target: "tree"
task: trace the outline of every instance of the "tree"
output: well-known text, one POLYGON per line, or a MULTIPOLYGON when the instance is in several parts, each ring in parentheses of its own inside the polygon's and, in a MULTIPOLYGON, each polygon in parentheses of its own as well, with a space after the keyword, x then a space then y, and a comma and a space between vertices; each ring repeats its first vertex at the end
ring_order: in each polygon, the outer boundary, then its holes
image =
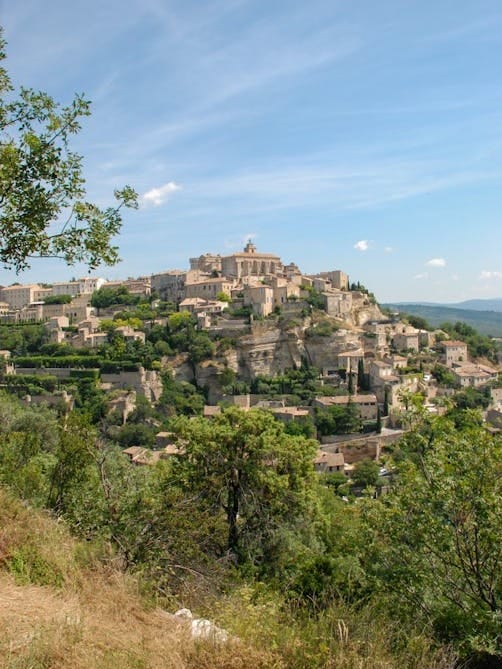
POLYGON ((72 296, 68 294, 62 295, 54 295, 48 296, 43 299, 44 303, 48 305, 61 304, 68 304, 73 300, 72 296))
POLYGON ((224 514, 227 527, 227 543, 225 548, 241 562, 262 555, 275 532, 294 522, 305 508, 313 475, 313 459, 316 449, 315 442, 299 436, 286 435, 282 424, 270 413, 262 410, 252 410, 247 413, 233 406, 210 420, 199 418, 178 420, 174 427, 184 451, 173 464, 172 482, 185 492, 197 497, 200 505, 224 514))
POLYGON ((376 429, 377 434, 381 434, 382 430, 382 419, 380 406, 378 406, 377 409, 376 429))
POLYGON ((368 459, 360 461, 356 464, 352 475, 352 478, 355 484, 365 487, 376 485, 379 475, 379 468, 376 462, 368 459))
POLYGON ((216 294, 216 300, 220 301, 221 302, 225 302, 229 303, 233 300, 231 300, 231 296, 227 293, 223 291, 221 291, 216 294))
POLYGON ((361 358, 358 362, 357 380, 360 390, 365 391, 369 391, 370 387, 369 382, 369 375, 365 371, 364 367, 364 363, 361 358))
POLYGON ((389 396, 390 392, 388 386, 385 387, 384 396, 383 413, 384 417, 389 415, 389 396))
MULTIPOLYGON (((114 264, 119 260, 117 247, 111 245, 111 240, 120 231, 122 206, 137 208, 137 195, 130 186, 115 191, 117 206, 102 209, 86 200, 81 156, 70 149, 70 138, 81 130, 81 119, 90 115, 90 102, 78 94, 68 106, 62 106, 47 94, 22 87, 16 97, 7 71, 0 66, 0 260, 6 268, 13 268, 18 272, 28 267, 33 257, 60 257, 69 265, 84 261, 91 269, 102 263, 114 264)), ((5 43, 0 32, 0 62, 5 59, 5 43)))
POLYGON ((323 436, 334 434, 347 434, 359 432, 362 427, 361 414, 359 408, 354 403, 349 400, 345 406, 331 406, 325 409, 321 408, 316 408, 315 413, 315 421, 319 434, 323 436))
POLYGON ((408 435, 408 442, 414 445, 414 456, 400 463, 397 484, 392 492, 370 507, 370 525, 374 534, 374 553, 370 558, 381 580, 380 586, 393 593, 395 605, 415 617, 420 616, 445 640, 456 643, 467 654, 480 651, 494 655, 502 655, 500 624, 502 591, 502 439, 500 435, 491 435, 482 427, 472 422, 462 429, 446 418, 426 420, 408 435))

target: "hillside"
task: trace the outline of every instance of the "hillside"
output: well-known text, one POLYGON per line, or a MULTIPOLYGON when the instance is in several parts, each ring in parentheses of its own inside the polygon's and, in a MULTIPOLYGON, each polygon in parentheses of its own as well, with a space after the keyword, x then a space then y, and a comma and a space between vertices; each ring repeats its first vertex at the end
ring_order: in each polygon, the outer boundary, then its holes
POLYGON ((193 641, 185 623, 141 596, 138 581, 120 571, 113 563, 113 555, 91 544, 81 543, 70 537, 62 525, 51 520, 47 515, 31 510, 0 488, 0 653, 0 669, 56 668, 61 669, 131 669, 140 667, 155 669, 197 669, 225 667, 241 667, 260 668, 280 666, 273 658, 273 653, 256 649, 237 641, 221 646, 193 641))
POLYGON ((109 548, 79 541, 70 536, 63 523, 58 523, 47 514, 30 508, 0 486, 0 669, 238 669, 295 669, 299 667, 336 667, 340 669, 394 669, 405 666, 416 669, 426 666, 432 669, 453 669, 455 656, 447 649, 432 649, 430 640, 422 634, 414 638, 409 648, 392 649, 389 635, 393 629, 390 619, 375 620, 374 609, 351 611, 349 607, 337 607, 338 625, 305 620, 299 628, 275 598, 245 586, 228 596, 205 593, 192 593, 190 603, 203 609, 236 635, 225 642, 192 639, 189 626, 167 611, 179 607, 171 598, 165 608, 154 603, 145 584, 121 570, 109 548))
POLYGON ((381 305, 384 307, 397 310, 401 313, 407 313, 423 317, 432 325, 436 327, 447 321, 453 323, 461 321, 476 329, 479 333, 490 336, 497 337, 502 336, 502 312, 455 308, 437 305, 437 306, 412 303, 391 303, 381 305))

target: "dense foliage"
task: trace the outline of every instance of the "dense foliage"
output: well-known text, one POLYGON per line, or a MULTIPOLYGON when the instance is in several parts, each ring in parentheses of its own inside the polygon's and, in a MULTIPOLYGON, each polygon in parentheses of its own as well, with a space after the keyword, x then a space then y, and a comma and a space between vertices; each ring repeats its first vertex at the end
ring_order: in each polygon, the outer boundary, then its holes
MULTIPOLYGON (((370 493, 379 482, 377 465, 363 461, 354 470, 354 481, 369 491, 363 499, 343 502, 335 491, 346 487, 342 480, 314 476, 312 465, 315 443, 302 436, 292 436, 269 412, 229 409, 212 419, 170 419, 170 429, 177 438, 180 454, 153 466, 133 467, 104 433, 91 425, 89 406, 99 398, 91 393, 74 413, 60 415, 46 408, 24 406, 8 396, 0 397, 0 481, 24 499, 65 519, 76 533, 89 540, 111 542, 126 568, 140 574, 160 593, 180 594, 190 580, 190 587, 238 592, 244 582, 251 588, 258 578, 262 594, 279 597, 295 610, 295 625, 311 615, 323 626, 324 615, 338 607, 356 607, 362 620, 368 612, 390 631, 393 619, 412 639, 415 629, 427 630, 436 643, 453 644, 462 657, 480 660, 499 655, 501 517, 501 438, 484 430, 472 410, 453 406, 446 418, 422 418, 390 454, 397 466, 393 474, 391 491, 375 500, 370 493)), ((152 439, 155 412, 147 402, 140 402, 124 426, 115 425, 120 444, 152 439)), ((172 400, 181 392, 178 408, 195 394, 166 376, 165 391, 172 400)))

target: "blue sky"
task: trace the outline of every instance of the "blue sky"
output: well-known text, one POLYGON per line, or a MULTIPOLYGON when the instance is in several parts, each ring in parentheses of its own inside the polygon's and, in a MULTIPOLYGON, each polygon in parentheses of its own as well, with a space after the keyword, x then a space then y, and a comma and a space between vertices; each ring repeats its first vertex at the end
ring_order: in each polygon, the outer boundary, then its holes
MULTIPOLYGON (((206 252, 232 253, 251 236, 259 250, 273 252, 307 272, 341 269, 373 290, 380 301, 405 300, 452 301, 502 295, 502 5, 500 0, 380 0, 286 0, 100 0, 26 0, 16 3, 4 0, 0 17, 8 44, 6 65, 15 83, 45 90, 64 103, 82 91, 93 101, 92 113, 74 145, 84 156, 89 198, 108 205, 114 188, 130 183, 142 195, 140 211, 126 213, 119 243, 123 263, 96 273, 111 279, 187 267, 189 257, 206 252)), ((19 276, 0 270, 0 283, 63 280, 86 272, 47 260, 34 263, 31 270, 19 276)))

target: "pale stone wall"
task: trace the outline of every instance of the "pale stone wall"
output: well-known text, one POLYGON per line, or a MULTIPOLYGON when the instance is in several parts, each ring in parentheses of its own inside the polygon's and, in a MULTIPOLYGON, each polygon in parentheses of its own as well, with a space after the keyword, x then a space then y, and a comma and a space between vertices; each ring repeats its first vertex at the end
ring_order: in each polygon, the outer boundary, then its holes
POLYGON ((35 294, 42 289, 38 284, 25 284, 27 285, 11 286, 2 289, 0 297, 2 301, 8 303, 12 309, 20 309, 30 304, 35 301, 35 294))

